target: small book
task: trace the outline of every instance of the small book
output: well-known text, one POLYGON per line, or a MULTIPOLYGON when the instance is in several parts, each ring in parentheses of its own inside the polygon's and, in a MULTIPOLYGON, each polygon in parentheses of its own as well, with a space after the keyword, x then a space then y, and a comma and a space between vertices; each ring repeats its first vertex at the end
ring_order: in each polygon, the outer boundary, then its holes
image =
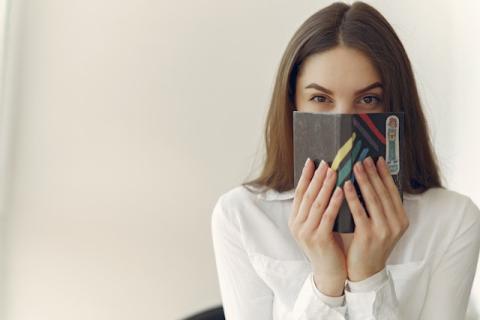
MULTIPOLYGON (((296 188, 306 161, 308 157, 315 162, 315 169, 319 166, 321 160, 325 160, 337 174, 337 180, 336 185, 342 187, 347 180, 352 181, 358 196, 365 210, 369 214, 353 171, 353 165, 358 161, 362 161, 370 155, 376 164, 378 157, 383 155, 403 202, 402 178, 403 174, 402 168, 404 161, 403 151, 404 147, 404 112, 369 113, 341 114, 318 112, 308 112, 294 111, 293 116, 294 175, 294 187, 296 188)), ((355 229, 355 224, 347 203, 345 196, 332 231, 344 233, 352 233, 355 229)))

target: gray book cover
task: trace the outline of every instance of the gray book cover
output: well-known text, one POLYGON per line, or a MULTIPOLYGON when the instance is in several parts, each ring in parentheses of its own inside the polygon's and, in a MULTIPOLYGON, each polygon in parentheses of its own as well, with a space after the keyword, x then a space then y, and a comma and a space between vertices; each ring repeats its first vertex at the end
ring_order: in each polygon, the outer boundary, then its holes
MULTIPOLYGON (((294 173, 294 187, 296 188, 305 162, 308 156, 313 160, 316 169, 323 158, 337 173, 337 180, 336 185, 342 187, 347 180, 351 180, 361 202, 368 214, 368 211, 353 171, 353 165, 358 161, 362 161, 370 155, 375 162, 382 155, 386 161, 403 202, 402 180, 404 157, 403 153, 404 145, 404 112, 340 114, 319 112, 308 112, 294 111, 293 118, 294 173)), ((333 232, 352 233, 355 229, 354 222, 345 197, 334 225, 333 232)))

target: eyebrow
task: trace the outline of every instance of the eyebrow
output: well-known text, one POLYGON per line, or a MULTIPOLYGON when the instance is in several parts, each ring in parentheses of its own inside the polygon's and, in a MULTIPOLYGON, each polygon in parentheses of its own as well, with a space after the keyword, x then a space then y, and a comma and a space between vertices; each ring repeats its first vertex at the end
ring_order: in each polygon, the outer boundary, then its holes
MULTIPOLYGON (((305 89, 312 88, 322 91, 326 92, 328 94, 332 94, 334 93, 330 90, 324 87, 323 87, 316 83, 311 83, 305 87, 305 89)), ((356 91, 355 94, 358 94, 369 90, 375 88, 379 87, 383 89, 383 87, 382 83, 378 82, 375 82, 362 89, 356 91)))

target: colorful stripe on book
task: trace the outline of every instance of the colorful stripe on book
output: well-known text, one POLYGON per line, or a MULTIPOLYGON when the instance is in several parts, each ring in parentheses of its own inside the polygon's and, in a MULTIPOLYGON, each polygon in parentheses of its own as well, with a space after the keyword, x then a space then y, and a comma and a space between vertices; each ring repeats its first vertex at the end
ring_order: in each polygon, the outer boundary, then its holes
POLYGON ((363 128, 359 121, 354 117, 352 120, 354 126, 359 132, 369 143, 378 153, 379 147, 377 143, 376 143, 374 138, 371 136, 367 130, 363 128))
POLYGON ((378 154, 380 147, 378 143, 379 140, 382 144, 386 144, 386 139, 380 132, 367 114, 360 112, 359 116, 366 125, 366 128, 360 123, 356 117, 352 118, 353 125, 357 130, 359 134, 358 139, 355 131, 353 132, 351 137, 347 140, 337 152, 331 166, 332 169, 338 172, 336 186, 342 186, 351 173, 351 182, 355 183, 355 176, 352 169, 354 164, 359 161, 363 161, 368 155, 370 150, 367 146, 362 149, 363 140, 361 138, 365 139, 378 154), (353 146, 355 140, 355 146, 353 146))
POLYGON ((351 156, 347 158, 345 162, 341 167, 339 171, 336 186, 341 186, 349 175, 351 171, 352 167, 352 162, 354 158, 355 160, 357 156, 362 144, 362 140, 357 140, 356 144, 351 153, 351 156))
MULTIPOLYGON (((367 157, 369 150, 368 148, 364 148, 358 159, 358 161, 362 161, 361 162, 367 157)), ((355 180, 355 176, 352 170, 352 182, 353 184, 355 180)))
POLYGON ((370 118, 366 113, 359 113, 360 118, 364 121, 373 133, 378 139, 381 143, 385 145, 386 143, 385 137, 382 135, 373 122, 370 118))
MULTIPOLYGON (((352 136, 339 150, 332 165, 332 169, 337 170, 339 165, 345 157, 346 159, 338 171, 336 186, 342 186, 349 174, 352 173, 351 175, 352 183, 356 180, 352 170, 352 163, 356 163, 355 159, 356 159, 362 144, 362 140, 357 140, 355 146, 351 152, 349 157, 347 157, 356 136, 354 132, 352 136)), ((363 161, 367 156, 369 152, 369 148, 365 147, 360 154, 357 161, 363 161)))
POLYGON ((346 141, 342 147, 338 150, 336 155, 332 163, 331 168, 336 171, 342 161, 346 156, 352 148, 353 142, 356 137, 356 133, 354 131, 352 135, 347 141, 346 141))

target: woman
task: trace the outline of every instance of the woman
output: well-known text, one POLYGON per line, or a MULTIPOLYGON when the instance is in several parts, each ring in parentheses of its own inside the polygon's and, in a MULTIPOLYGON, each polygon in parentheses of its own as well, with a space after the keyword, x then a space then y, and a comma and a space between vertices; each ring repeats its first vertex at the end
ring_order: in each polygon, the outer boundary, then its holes
POLYGON ((266 161, 259 177, 234 188, 219 197, 212 214, 212 234, 224 312, 228 320, 243 319, 464 319, 477 263, 480 244, 480 211, 468 196, 447 189, 442 186, 409 59, 399 39, 390 25, 378 11, 363 2, 356 2, 351 5, 335 3, 315 13, 302 24, 289 43, 280 64, 266 124, 266 161), (307 160, 297 187, 293 189, 292 116, 294 111, 345 113, 405 112, 405 153, 403 202, 382 157, 375 163, 370 157, 354 166, 354 174, 366 204, 365 209, 349 182, 335 189, 336 172, 323 161, 316 169, 312 160, 307 160), (356 226, 354 233, 338 233, 331 230, 343 200, 348 203, 356 226))

